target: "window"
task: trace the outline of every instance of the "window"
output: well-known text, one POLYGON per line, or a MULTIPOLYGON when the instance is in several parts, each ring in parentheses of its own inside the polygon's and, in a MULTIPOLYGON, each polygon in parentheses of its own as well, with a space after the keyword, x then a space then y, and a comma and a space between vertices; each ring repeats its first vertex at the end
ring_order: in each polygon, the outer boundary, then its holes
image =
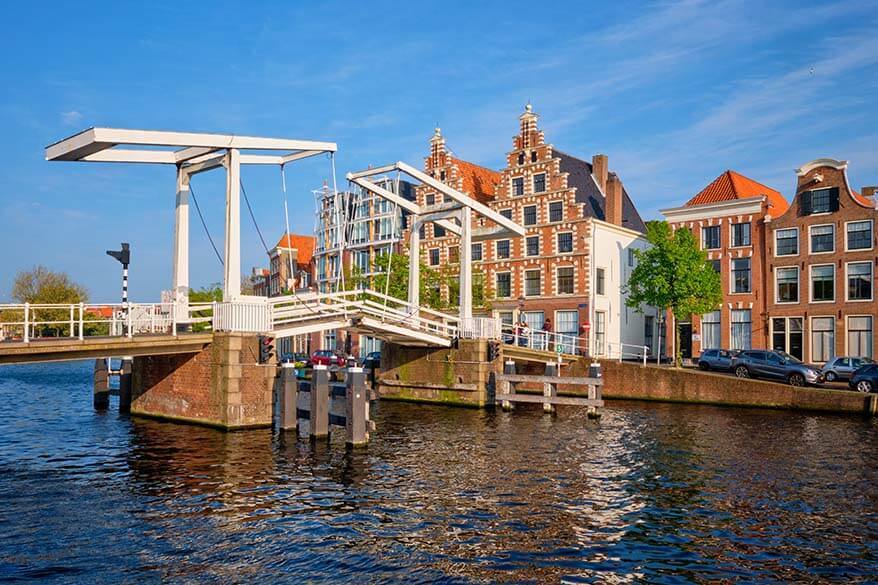
POLYGON ((702 227, 702 243, 703 249, 717 249, 721 247, 720 240, 720 225, 714 226, 702 227))
POLYGON ((540 174, 534 175, 533 180, 533 189, 534 193, 541 193, 546 191, 546 176, 544 172, 540 174))
POLYGON ((751 333, 752 329, 751 316, 751 309, 738 309, 731 311, 731 345, 730 349, 739 349, 746 350, 751 348, 751 333))
POLYGON ((512 311, 502 311, 498 313, 501 321, 502 326, 511 328, 514 323, 514 316, 512 311))
POLYGON ((507 298, 511 296, 511 274, 507 272, 505 273, 496 273, 496 282, 497 298, 507 298))
POLYGON ((594 333, 595 337, 595 355, 604 355, 606 351, 606 345, 605 341, 606 337, 606 313, 602 311, 596 311, 595 314, 594 333))
POLYGON ((541 270, 527 270, 525 273, 525 296, 537 296, 541 294, 541 270))
POLYGON ((441 170, 440 173, 440 179, 441 181, 445 181, 446 177, 446 172, 445 170, 441 170))
POLYGON ((573 234, 570 232, 566 232, 564 233, 559 233, 557 237, 558 253, 568 253, 573 251, 573 234))
POLYGON ((499 259, 505 259, 510 257, 510 240, 498 240, 496 243, 496 257, 499 259))
POLYGON ((563 204, 560 200, 556 202, 549 202, 549 222, 559 222, 563 220, 563 204))
POLYGON ((523 186, 523 177, 517 177, 512 179, 512 191, 514 196, 519 196, 523 195, 524 191, 523 186))
POLYGON ((772 349, 779 351, 783 351, 801 360, 803 356, 803 337, 802 318, 798 317, 790 317, 788 318, 774 318, 771 320, 772 338, 772 349))
POLYGON ((510 209, 504 209, 499 211, 500 215, 507 219, 512 219, 512 210, 510 209))
POLYGON ((532 205, 533 206, 525 206, 523 209, 523 221, 524 225, 535 225, 537 222, 537 207, 532 205))
POLYGON ((823 225, 821 226, 812 226, 810 229, 811 253, 834 252, 834 225, 823 225))
POLYGON ((872 300, 872 262, 847 263, 848 300, 872 300))
POLYGON ((847 250, 855 250, 870 249, 872 246, 872 220, 866 220, 864 221, 850 222, 846 224, 847 250))
POLYGON ((425 203, 427 206, 431 206, 435 204, 435 195, 431 193, 430 193, 425 196, 425 203))
POLYGON ((795 227, 791 229, 780 229, 776 230, 775 235, 776 240, 775 251, 776 256, 798 255, 798 231, 795 227))
POLYGON ((799 271, 798 267, 788 267, 780 268, 776 268, 776 298, 778 303, 797 303, 799 300, 799 292, 798 288, 799 276, 799 271))
POLYGON ((472 244, 471 249, 471 256, 473 261, 482 261, 482 243, 475 243, 477 244, 472 244))
POLYGON ((735 247, 749 246, 751 243, 751 232, 750 234, 751 227, 750 223, 731 224, 732 242, 732 246, 735 247))
POLYGON ((429 264, 432 266, 438 266, 440 262, 440 249, 434 248, 429 250, 429 264))
POLYGON ((847 352, 850 356, 872 358, 872 316, 850 316, 847 323, 848 331, 847 352))
POLYGON ((822 213, 826 213, 838 210, 838 188, 825 188, 802 193, 801 198, 802 211, 804 215, 822 213))
POLYGON ((702 334, 702 340, 701 344, 702 348, 717 348, 721 347, 721 322, 720 311, 714 311, 703 315, 701 320, 702 334))
POLYGON ((563 267, 557 269, 557 294, 573 294, 574 290, 574 271, 573 267, 563 267))
POLYGON ((633 248, 629 248, 627 252, 628 260, 628 266, 630 267, 634 267, 636 262, 636 258, 635 251, 633 248))
POLYGON ((459 263, 459 249, 457 246, 453 246, 448 249, 448 263, 459 263))
POLYGON ((834 265, 821 265, 819 266, 811 266, 811 300, 814 302, 834 301, 834 275, 835 269, 834 265))
POLYGON ((530 154, 531 155, 530 158, 531 162, 536 162, 537 160, 537 153, 534 149, 530 154))
POLYGON ((732 280, 734 293, 747 293, 751 291, 750 283, 751 263, 750 258, 740 258, 732 260, 732 280))
POLYGON ((811 321, 811 333, 812 337, 811 346, 811 360, 817 362, 825 362, 833 358, 835 354, 835 326, 833 317, 814 317, 811 321))
POLYGON ((434 237, 438 238, 446 236, 446 232, 444 227, 441 226, 434 223, 433 228, 434 237))
POLYGON ((596 295, 605 295, 605 272, 604 268, 596 268, 596 295))
POLYGON ((524 152, 520 152, 517 157, 518 165, 524 165, 525 161, 525 156, 524 152))
POLYGON ((654 343, 654 316, 644 316, 644 345, 648 347, 650 351, 654 351, 653 343, 654 343))
POLYGON ((577 310, 560 310, 555 312, 555 324, 554 328, 555 332, 558 336, 557 340, 562 346, 562 351, 568 353, 575 353, 576 347, 576 342, 575 338, 579 336, 579 319, 577 310))
POLYGON ((540 236, 530 236, 526 238, 526 256, 539 256, 540 240, 540 236))
POLYGON ((356 254, 356 259, 355 263, 357 267, 360 271, 364 273, 369 272, 370 266, 370 254, 368 250, 360 251, 356 254))
POLYGON ((715 259, 710 261, 713 268, 715 272, 720 273, 722 269, 721 268, 721 260, 717 259, 715 259))

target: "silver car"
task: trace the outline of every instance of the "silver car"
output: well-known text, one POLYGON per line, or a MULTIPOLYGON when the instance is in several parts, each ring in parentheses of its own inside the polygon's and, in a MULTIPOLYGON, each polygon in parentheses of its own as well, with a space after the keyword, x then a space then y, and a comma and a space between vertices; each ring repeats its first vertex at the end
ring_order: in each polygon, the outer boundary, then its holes
POLYGON ((857 357, 836 357, 826 362, 821 371, 826 381, 831 382, 838 380, 848 380, 856 370, 862 366, 876 363, 869 358, 857 357))

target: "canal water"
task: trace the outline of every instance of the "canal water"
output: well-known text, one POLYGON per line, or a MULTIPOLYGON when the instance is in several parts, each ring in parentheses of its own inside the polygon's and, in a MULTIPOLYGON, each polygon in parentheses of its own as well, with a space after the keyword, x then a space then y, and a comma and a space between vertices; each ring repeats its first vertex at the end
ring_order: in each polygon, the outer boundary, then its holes
POLYGON ((565 407, 554 418, 533 407, 522 407, 512 414, 383 402, 374 409, 378 428, 369 447, 346 452, 342 437, 314 445, 263 430, 224 434, 213 430, 92 412, 90 363, 0 366, 0 579, 46 582, 461 582, 590 582, 825 581, 868 582, 878 577, 878 423, 866 419, 773 411, 627 402, 611 403, 599 424, 587 420, 582 409, 565 407))

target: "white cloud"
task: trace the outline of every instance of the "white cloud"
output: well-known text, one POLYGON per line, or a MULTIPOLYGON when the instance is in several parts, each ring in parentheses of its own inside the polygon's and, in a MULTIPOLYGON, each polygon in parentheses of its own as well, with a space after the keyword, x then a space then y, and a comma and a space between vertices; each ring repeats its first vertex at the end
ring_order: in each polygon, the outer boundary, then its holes
POLYGON ((76 126, 80 123, 83 118, 83 114, 76 110, 72 110, 60 113, 62 121, 65 125, 72 126, 76 126))

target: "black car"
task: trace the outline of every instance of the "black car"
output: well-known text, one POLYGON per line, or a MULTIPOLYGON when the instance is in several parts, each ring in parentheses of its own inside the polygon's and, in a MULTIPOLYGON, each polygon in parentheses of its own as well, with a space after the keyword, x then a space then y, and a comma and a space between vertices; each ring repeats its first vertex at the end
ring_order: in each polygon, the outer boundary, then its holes
POLYGON ((869 364, 856 370, 849 380, 849 387, 860 392, 867 393, 878 391, 878 364, 869 364))
POLYGON ((380 368, 381 353, 376 351, 368 353, 362 360, 361 365, 365 370, 371 370, 376 368, 380 368))
POLYGON ((778 351, 754 350, 744 350, 732 359, 732 370, 738 378, 769 378, 783 380, 794 386, 804 386, 808 384, 815 384, 823 381, 819 368, 804 363, 798 359, 784 352, 778 351))

